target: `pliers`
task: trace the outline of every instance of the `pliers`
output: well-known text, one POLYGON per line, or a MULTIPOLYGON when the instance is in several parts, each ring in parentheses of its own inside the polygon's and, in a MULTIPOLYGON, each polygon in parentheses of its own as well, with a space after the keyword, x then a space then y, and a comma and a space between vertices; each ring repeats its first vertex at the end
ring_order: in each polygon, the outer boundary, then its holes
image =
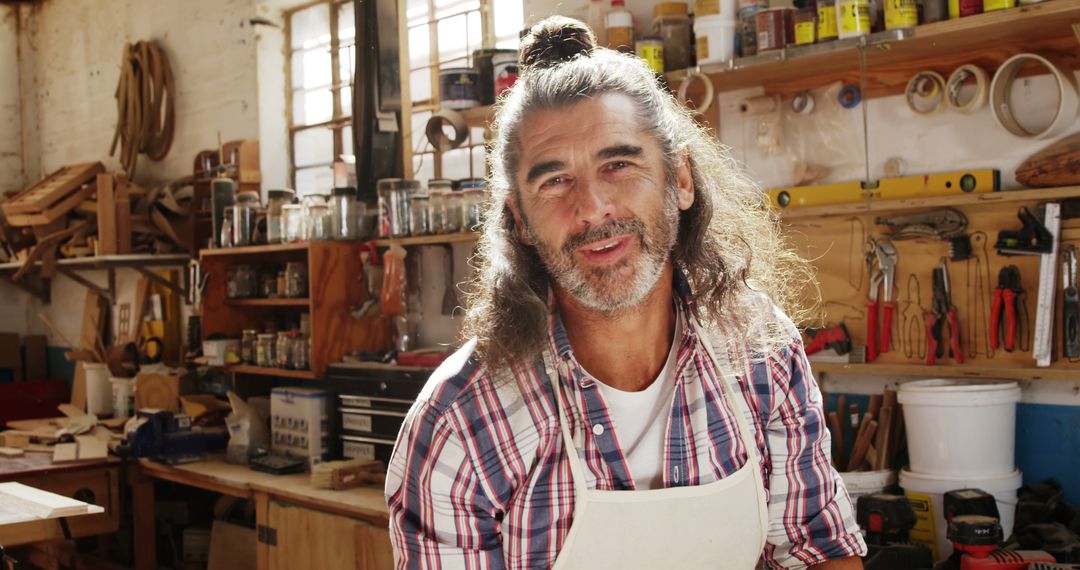
POLYGON ((946 323, 948 324, 950 340, 950 355, 961 365, 964 361, 957 310, 951 301, 949 277, 945 259, 941 259, 940 267, 933 269, 933 301, 931 311, 926 313, 927 339, 928 347, 926 365, 933 365, 936 359, 944 356, 943 328, 946 323))
POLYGON ((893 296, 895 273, 898 257, 896 250, 889 240, 871 240, 871 249, 867 256, 867 261, 871 275, 867 306, 867 318, 868 324, 866 361, 871 362, 877 358, 878 354, 888 352, 891 339, 891 333, 896 306, 893 296), (884 290, 883 299, 883 320, 880 339, 880 350, 878 343, 878 327, 879 289, 882 285, 884 290))
POLYGON ((1017 314, 1018 298, 1021 292, 1021 278, 1019 270, 1015 265, 1010 265, 1001 269, 999 273, 999 283, 993 294, 990 322, 989 340, 991 348, 997 350, 1002 343, 1005 351, 1012 352, 1015 346, 1018 324, 1017 314), (1004 321, 1001 320, 1004 312, 1004 321))

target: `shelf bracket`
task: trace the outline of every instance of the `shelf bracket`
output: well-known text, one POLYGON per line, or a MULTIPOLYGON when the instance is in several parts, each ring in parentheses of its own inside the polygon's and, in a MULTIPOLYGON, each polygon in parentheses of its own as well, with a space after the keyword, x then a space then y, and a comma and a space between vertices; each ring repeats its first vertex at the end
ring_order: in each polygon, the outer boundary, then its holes
POLYGON ((111 305, 115 303, 116 296, 115 293, 114 279, 109 278, 109 287, 106 289, 87 279, 75 271, 60 266, 56 266, 56 271, 66 277, 99 295, 108 299, 111 305))
POLYGON ((156 273, 143 267, 135 266, 134 269, 141 273, 153 282, 168 288, 184 299, 186 299, 188 294, 187 287, 183 283, 178 284, 171 280, 162 277, 156 273))

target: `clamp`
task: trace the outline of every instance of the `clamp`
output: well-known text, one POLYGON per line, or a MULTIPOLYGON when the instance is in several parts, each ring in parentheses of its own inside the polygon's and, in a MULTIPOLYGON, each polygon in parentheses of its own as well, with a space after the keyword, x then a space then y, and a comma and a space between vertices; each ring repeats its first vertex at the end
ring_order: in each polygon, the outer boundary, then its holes
POLYGON ((871 275, 867 306, 867 314, 868 324, 866 361, 871 362, 876 359, 879 353, 887 353, 889 349, 896 305, 893 294, 898 256, 895 248, 888 239, 871 240, 871 252, 866 256, 871 275), (879 289, 882 285, 884 290, 883 297, 883 320, 880 341, 880 350, 878 344, 878 325, 879 289))

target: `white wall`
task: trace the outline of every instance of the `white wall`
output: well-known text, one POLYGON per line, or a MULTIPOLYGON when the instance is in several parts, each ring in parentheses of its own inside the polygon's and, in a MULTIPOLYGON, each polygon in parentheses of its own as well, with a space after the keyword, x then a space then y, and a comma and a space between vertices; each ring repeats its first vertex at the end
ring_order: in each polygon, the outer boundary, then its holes
POLYGON ((261 167, 264 190, 292 187, 289 181, 289 168, 288 125, 286 111, 285 93, 287 89, 284 70, 286 65, 284 27, 285 18, 279 0, 271 2, 261 2, 257 7, 258 16, 279 26, 264 24, 256 25, 258 109, 261 167))
POLYGON ((22 161, 21 122, 19 100, 19 78, 17 34, 18 18, 16 10, 12 7, 0 6, 0 194, 8 191, 21 189, 24 184, 22 161))

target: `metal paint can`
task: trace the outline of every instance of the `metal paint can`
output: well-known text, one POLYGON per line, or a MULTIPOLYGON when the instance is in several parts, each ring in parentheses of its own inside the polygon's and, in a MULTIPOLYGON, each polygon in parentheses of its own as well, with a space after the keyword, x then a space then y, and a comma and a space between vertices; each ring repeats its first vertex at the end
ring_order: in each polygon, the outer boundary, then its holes
POLYGON ((512 87, 516 81, 518 76, 518 52, 515 50, 507 50, 493 55, 494 97, 496 99, 504 92, 512 87))
POLYGON ((448 109, 461 110, 472 108, 480 105, 480 90, 479 73, 471 68, 449 68, 440 70, 439 79, 441 106, 448 109))
POLYGON ((917 26, 919 10, 916 0, 885 0, 885 28, 888 30, 917 26))
POLYGON ((656 36, 648 36, 638 40, 635 44, 635 51, 638 57, 644 60, 655 73, 664 73, 665 69, 664 60, 664 47, 663 38, 656 36))
POLYGON ((835 0, 818 0, 817 5, 817 40, 819 43, 838 39, 837 21, 835 5, 835 0))
POLYGON ((817 39, 817 11, 815 7, 807 7, 795 11, 793 17, 794 36, 793 41, 794 45, 808 45, 816 43, 817 39))
POLYGON ((755 25, 757 41, 757 49, 758 53, 777 50, 785 47, 794 34, 789 33, 792 29, 792 8, 780 7, 778 8, 771 8, 760 12, 755 15, 755 25))
POLYGON ((752 56, 757 54, 756 14, 764 10, 759 6, 751 6, 740 10, 737 22, 736 36, 737 50, 738 55, 742 57, 752 56))

